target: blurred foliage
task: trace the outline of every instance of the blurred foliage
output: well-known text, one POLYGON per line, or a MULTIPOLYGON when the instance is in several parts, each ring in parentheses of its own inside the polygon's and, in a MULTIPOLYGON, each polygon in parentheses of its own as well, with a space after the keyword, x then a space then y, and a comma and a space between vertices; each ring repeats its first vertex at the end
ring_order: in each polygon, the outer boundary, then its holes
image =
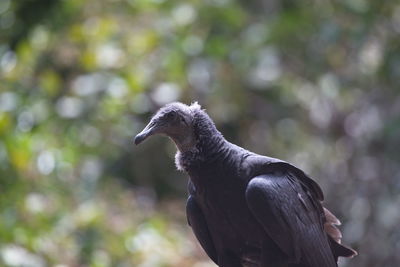
POLYGON ((184 207, 186 175, 176 172, 173 164, 174 146, 164 138, 153 138, 140 147, 133 147, 132 138, 144 125, 154 111, 163 104, 177 100, 188 103, 197 100, 206 108, 228 140, 259 153, 281 158, 294 163, 312 175, 322 186, 326 196, 326 206, 342 219, 344 242, 357 249, 361 255, 351 260, 341 260, 341 266, 400 266, 400 260, 400 152, 400 99, 398 79, 400 75, 400 3, 396 1, 342 0, 291 1, 177 0, 56 0, 1 0, 0 9, 0 265, 10 266, 212 266, 195 241, 185 220, 184 207))

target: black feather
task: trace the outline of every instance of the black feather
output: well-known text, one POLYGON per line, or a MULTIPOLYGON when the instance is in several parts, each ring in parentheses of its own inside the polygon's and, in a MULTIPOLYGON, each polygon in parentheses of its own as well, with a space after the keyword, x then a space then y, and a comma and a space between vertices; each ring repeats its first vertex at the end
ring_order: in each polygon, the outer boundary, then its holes
MULTIPOLYGON (((190 177, 187 210, 188 221, 200 243, 210 258, 220 266, 228 267, 243 266, 331 267, 337 266, 337 256, 354 256, 356 252, 339 244, 341 235, 335 224, 339 224, 335 216, 320 205, 324 197, 321 188, 300 169, 279 159, 258 155, 226 141, 205 111, 196 104, 185 108, 185 112, 190 112, 196 141, 194 146, 183 152, 178 151, 176 158, 177 168, 187 172, 190 177)), ((167 110, 176 108, 178 113, 182 104, 168 106, 167 110)))

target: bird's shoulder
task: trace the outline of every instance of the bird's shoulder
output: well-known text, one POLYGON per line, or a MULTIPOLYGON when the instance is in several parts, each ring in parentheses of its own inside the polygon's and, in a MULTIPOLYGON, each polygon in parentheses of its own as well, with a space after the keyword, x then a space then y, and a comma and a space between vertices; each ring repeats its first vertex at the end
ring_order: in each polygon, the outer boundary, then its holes
POLYGON ((294 181, 299 184, 307 191, 312 193, 316 200, 323 201, 324 197, 322 190, 319 185, 302 170, 299 168, 287 162, 280 159, 259 155, 254 153, 250 153, 242 162, 241 167, 242 176, 249 180, 255 177, 261 175, 274 173, 275 174, 282 174, 281 177, 286 177, 288 173, 289 175, 295 179, 294 181))

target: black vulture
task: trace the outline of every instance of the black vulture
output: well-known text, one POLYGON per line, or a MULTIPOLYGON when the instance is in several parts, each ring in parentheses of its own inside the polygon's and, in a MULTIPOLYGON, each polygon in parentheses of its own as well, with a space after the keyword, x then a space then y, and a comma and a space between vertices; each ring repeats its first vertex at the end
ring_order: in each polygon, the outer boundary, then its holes
POLYGON ((337 265, 338 256, 351 257, 358 254, 353 250, 340 244, 341 232, 335 227, 341 223, 332 213, 322 206, 323 194, 319 185, 298 168, 282 160, 256 154, 228 142, 216 128, 213 122, 204 110, 196 103, 189 106, 181 103, 171 103, 160 109, 153 117, 149 123, 135 138, 135 144, 139 144, 148 137, 155 134, 163 134, 171 138, 177 146, 175 161, 177 168, 188 173, 190 177, 188 185, 189 195, 186 208, 188 222, 205 252, 219 266, 226 267, 253 266, 268 267, 333 267, 337 265))

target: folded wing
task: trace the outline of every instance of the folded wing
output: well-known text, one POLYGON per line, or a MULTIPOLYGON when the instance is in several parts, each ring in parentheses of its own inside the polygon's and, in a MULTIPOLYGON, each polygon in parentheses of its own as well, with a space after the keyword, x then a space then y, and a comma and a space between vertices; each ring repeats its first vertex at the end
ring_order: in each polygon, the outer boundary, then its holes
POLYGON ((206 220, 203 214, 194 197, 190 196, 187 201, 186 210, 188 222, 200 244, 209 257, 217 264, 217 253, 207 226, 206 220))
POLYGON ((325 218, 322 206, 314 193, 303 184, 293 173, 287 172, 279 172, 279 173, 260 175, 253 178, 249 183, 246 190, 246 198, 248 206, 257 220, 263 227, 267 234, 275 243, 289 258, 292 263, 302 263, 312 267, 333 267, 337 266, 335 258, 332 252, 329 238, 324 229, 325 218))

